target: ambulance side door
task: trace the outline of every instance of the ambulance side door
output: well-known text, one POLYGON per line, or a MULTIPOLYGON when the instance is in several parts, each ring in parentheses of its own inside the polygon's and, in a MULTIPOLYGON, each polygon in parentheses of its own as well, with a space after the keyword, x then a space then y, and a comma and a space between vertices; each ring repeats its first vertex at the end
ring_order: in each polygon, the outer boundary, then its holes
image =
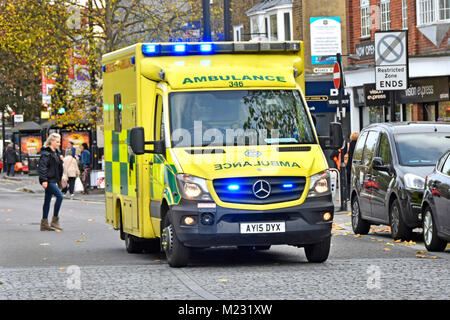
MULTIPOLYGON (((150 214, 152 218, 160 219, 161 215, 160 211, 165 180, 164 178, 165 158, 163 154, 154 154, 152 165, 150 170, 151 178, 151 193, 150 214)), ((157 90, 155 100, 155 113, 153 119, 154 119, 152 137, 153 135, 153 140, 160 140, 164 138, 163 95, 159 90, 157 90)), ((154 232, 159 235, 160 232, 158 226, 160 225, 154 222, 154 232)))

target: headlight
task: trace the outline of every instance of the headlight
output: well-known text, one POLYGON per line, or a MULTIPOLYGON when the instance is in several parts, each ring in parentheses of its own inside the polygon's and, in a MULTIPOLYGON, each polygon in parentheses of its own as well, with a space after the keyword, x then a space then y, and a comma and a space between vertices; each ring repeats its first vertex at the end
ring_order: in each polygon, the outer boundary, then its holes
POLYGON ((425 186, 425 179, 421 177, 414 174, 408 173, 409 174, 405 174, 404 179, 405 183, 405 187, 408 189, 419 190, 423 190, 425 186))
POLYGON ((178 185, 183 197, 190 200, 207 200, 211 201, 212 199, 210 195, 206 184, 206 180, 198 177, 187 174, 178 174, 177 177, 178 185))
POLYGON ((330 175, 328 170, 325 170, 321 172, 310 177, 310 187, 308 196, 316 196, 324 194, 330 191, 330 175))

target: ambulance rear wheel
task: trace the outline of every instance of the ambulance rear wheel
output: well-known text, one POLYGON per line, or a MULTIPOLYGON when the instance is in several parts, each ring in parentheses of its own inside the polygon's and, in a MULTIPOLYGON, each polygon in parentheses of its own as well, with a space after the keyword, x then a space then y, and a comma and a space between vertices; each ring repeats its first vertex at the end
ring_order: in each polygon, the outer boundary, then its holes
POLYGON ((126 249, 128 253, 141 253, 143 249, 143 242, 139 241, 138 240, 135 236, 125 233, 125 243, 126 249))
POLYGON ((178 239, 175 229, 172 222, 172 216, 170 211, 166 214, 165 220, 164 227, 161 238, 161 244, 166 256, 168 264, 172 267, 183 267, 187 266, 189 259, 190 249, 182 244, 178 239))

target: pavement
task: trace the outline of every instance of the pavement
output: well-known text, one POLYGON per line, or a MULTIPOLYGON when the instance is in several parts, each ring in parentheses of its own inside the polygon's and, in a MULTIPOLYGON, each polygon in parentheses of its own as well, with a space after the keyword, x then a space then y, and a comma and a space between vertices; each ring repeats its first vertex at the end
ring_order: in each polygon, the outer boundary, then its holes
MULTIPOLYGON (((8 176, 4 173, 0 173, 0 184, 3 182, 1 181, 14 183, 14 190, 19 191, 30 193, 34 193, 38 194, 40 193, 44 193, 44 190, 40 184, 38 176, 36 175, 29 176, 28 174, 17 174, 14 176, 8 176)), ((63 197, 67 199, 82 200, 87 200, 104 201, 104 189, 91 188, 89 191, 89 194, 79 193, 75 193, 73 198, 68 193, 63 197)))

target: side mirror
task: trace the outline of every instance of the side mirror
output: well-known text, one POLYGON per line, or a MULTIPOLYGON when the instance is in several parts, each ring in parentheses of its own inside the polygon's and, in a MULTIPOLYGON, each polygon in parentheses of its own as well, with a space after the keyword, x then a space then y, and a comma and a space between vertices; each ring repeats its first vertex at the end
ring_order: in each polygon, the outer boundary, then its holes
POLYGON ((141 155, 145 153, 161 154, 165 154, 165 144, 164 140, 149 141, 145 141, 144 127, 136 127, 131 129, 130 134, 130 145, 133 152, 137 155, 141 155), (149 144, 155 145, 153 150, 145 150, 145 145, 149 144))
POLYGON ((136 127, 131 129, 130 134, 130 141, 129 143, 133 152, 137 155, 141 155, 145 153, 145 143, 144 128, 142 127, 136 127))
POLYGON ((372 167, 374 170, 388 172, 386 173, 391 173, 391 166, 388 164, 386 165, 381 157, 374 157, 372 161, 372 167))
POLYGON ((336 150, 342 148, 344 142, 343 135, 342 126, 341 124, 336 122, 332 122, 329 127, 330 129, 330 142, 329 146, 326 146, 330 149, 334 149, 336 150))

